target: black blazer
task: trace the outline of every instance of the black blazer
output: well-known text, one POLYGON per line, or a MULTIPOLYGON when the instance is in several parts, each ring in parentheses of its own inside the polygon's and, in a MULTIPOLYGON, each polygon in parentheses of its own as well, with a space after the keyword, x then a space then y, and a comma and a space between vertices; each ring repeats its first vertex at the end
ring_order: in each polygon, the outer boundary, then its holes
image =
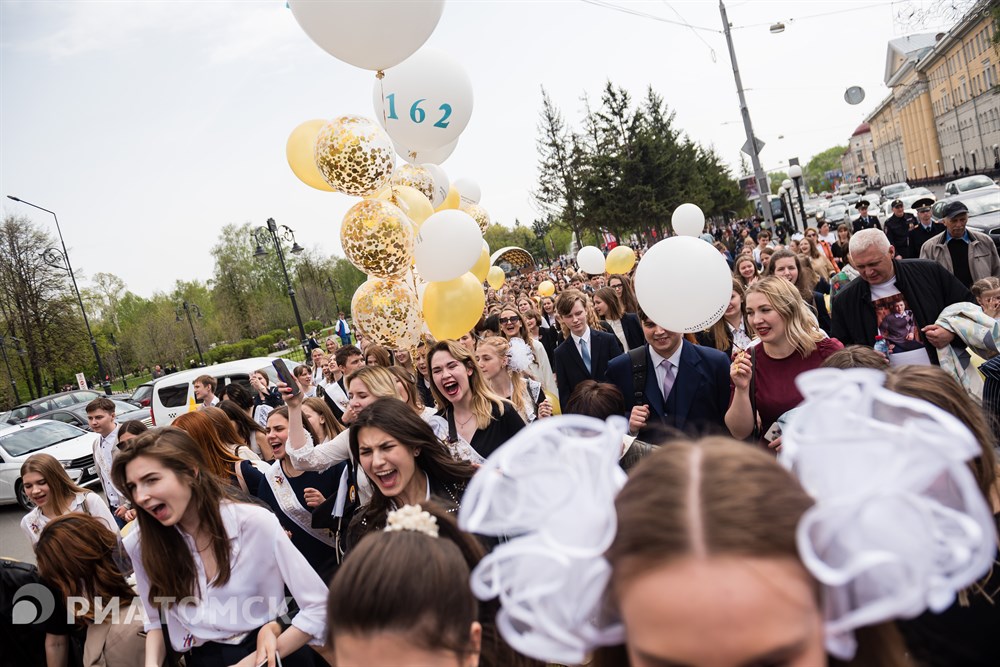
POLYGON ((587 379, 593 379, 599 382, 605 381, 605 373, 611 360, 625 352, 616 336, 596 329, 590 329, 590 351, 592 372, 588 372, 571 334, 556 349, 554 355, 556 379, 558 386, 560 405, 565 406, 577 384, 587 379))
MULTIPOLYGON (((727 433, 724 421, 730 398, 730 363, 725 353, 713 348, 699 346, 683 340, 679 367, 670 395, 665 403, 647 346, 645 347, 647 368, 644 398, 652 414, 647 421, 647 427, 638 434, 638 439, 650 442, 645 437, 654 437, 658 427, 662 425, 692 434, 727 433)), ((631 362, 627 354, 612 361, 607 370, 607 382, 614 384, 624 395, 627 419, 635 403, 631 362)))
MULTIPOLYGON (((622 328, 629 350, 640 347, 646 343, 640 322, 637 315, 633 313, 625 313, 622 317, 621 322, 622 328)), ((610 323, 605 320, 600 320, 600 326, 602 330, 617 337, 610 323)))

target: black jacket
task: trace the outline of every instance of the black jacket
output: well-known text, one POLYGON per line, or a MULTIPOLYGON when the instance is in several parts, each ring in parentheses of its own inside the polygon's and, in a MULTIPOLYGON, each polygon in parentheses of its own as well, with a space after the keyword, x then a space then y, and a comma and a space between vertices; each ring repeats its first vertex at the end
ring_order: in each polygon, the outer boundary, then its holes
MULTIPOLYGON (((916 259, 893 260, 897 288, 904 295, 919 328, 933 324, 944 308, 955 303, 964 302, 975 302, 972 293, 943 267, 931 261, 916 259)), ((875 308, 872 304, 870 284, 861 278, 853 281, 837 295, 832 304, 832 326, 831 337, 839 339, 845 346, 855 344, 873 347, 878 330, 875 308)), ((932 363, 937 363, 937 355, 934 346, 925 340, 925 347, 932 363)))
POLYGON ((598 382, 604 382, 607 368, 610 361, 624 352, 620 343, 616 336, 597 329, 590 329, 590 339, 591 371, 588 372, 572 335, 566 338, 554 351, 555 369, 560 405, 566 406, 574 388, 583 380, 592 379, 598 382))
POLYGON ((884 231, 890 243, 894 248, 896 255, 905 258, 914 258, 919 256, 919 247, 915 254, 909 246, 909 240, 908 236, 911 224, 918 224, 916 217, 909 213, 904 213, 902 217, 892 215, 887 218, 884 224, 884 231))
POLYGON ((867 220, 865 220, 860 216, 853 221, 853 234, 864 229, 872 229, 870 228, 883 229, 876 216, 867 216, 867 220))
POLYGON ((918 222, 914 228, 909 231, 909 243, 910 257, 915 258, 919 258, 921 249, 925 242, 931 238, 940 234, 947 230, 942 223, 933 221, 929 230, 925 230, 918 222))

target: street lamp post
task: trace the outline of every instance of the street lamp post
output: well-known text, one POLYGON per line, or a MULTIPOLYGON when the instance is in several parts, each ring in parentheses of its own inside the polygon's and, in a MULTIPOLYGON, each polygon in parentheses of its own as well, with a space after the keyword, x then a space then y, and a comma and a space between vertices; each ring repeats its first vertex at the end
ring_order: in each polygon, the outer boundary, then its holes
POLYGON ((101 383, 106 395, 111 395, 111 385, 104 368, 98 349, 95 337, 92 332, 80 292, 78 288, 63 238, 56 213, 52 211, 13 196, 8 194, 8 199, 25 204, 53 215, 62 248, 62 252, 54 248, 47 249, 41 254, 44 261, 50 266, 67 271, 71 278, 72 285, 80 306, 87 332, 96 362, 101 383))
POLYGON ((339 312, 339 304, 337 298, 336 292, 336 288, 340 283, 336 282, 328 275, 327 280, 333 296, 334 302, 334 315, 337 315, 339 312))
POLYGON ((801 231, 805 231, 806 222, 805 219, 805 213, 802 192, 802 169, 800 165, 792 165, 789 169, 789 175, 793 181, 795 186, 798 201, 802 218, 802 227, 801 231))
POLYGON ((787 194, 792 227, 793 232, 799 228, 797 217, 794 210, 794 201, 792 197, 792 189, 793 185, 791 179, 785 179, 782 183, 782 187, 787 194))
POLYGON ((127 382, 118 344, 113 333, 110 334, 110 339, 113 346, 123 384, 123 390, 128 390, 127 382))
POLYGON ((732 65, 738 96, 742 118, 755 177, 758 186, 759 200, 765 219, 768 223, 773 223, 773 216, 771 210, 769 198, 770 189, 767 180, 767 175, 761 164, 757 144, 757 139, 755 138, 738 67, 731 32, 731 28, 724 3, 720 0, 719 7, 732 65))
POLYGON ((976 158, 976 154, 975 150, 970 150, 969 153, 972 159, 972 172, 975 173, 977 169, 976 158))
POLYGON ((0 351, 2 351, 2 356, 11 384, 15 399, 15 403, 20 403, 20 399, 16 381, 11 369, 7 353, 7 341, 15 341, 19 347, 21 344, 20 340, 13 336, 0 336, 0 351))
POLYGON ((289 277, 281 244, 281 238, 293 244, 291 251, 294 255, 300 253, 304 250, 295 240, 294 231, 285 225, 281 225, 282 235, 280 239, 278 233, 279 227, 273 218, 268 218, 265 226, 260 227, 251 231, 251 235, 256 245, 254 257, 264 257, 268 253, 264 246, 268 241, 268 234, 275 247, 286 284, 287 290, 293 309, 300 335, 302 348, 308 359, 308 341, 295 297, 295 293, 289 277))
POLYGON ((205 364, 201 348, 194 328, 191 314, 191 310, 194 310, 197 318, 202 319, 202 313, 200 309, 196 304, 190 303, 185 300, 179 310, 175 308, 176 323, 181 321, 180 312, 181 308, 185 311, 196 348, 201 366, 204 368, 205 364))

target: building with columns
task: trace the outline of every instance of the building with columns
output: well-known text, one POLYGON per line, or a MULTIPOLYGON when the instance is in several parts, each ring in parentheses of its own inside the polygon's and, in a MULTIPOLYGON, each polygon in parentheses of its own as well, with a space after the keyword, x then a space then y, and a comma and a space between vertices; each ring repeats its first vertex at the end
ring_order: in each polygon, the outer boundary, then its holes
POLYGON ((864 119, 871 131, 874 181, 883 184, 905 180, 913 181, 953 175, 966 170, 970 173, 1000 168, 1000 86, 998 76, 1000 54, 990 42, 995 30, 988 0, 981 0, 948 32, 924 33, 892 39, 888 44, 884 75, 885 84, 893 91, 864 119))

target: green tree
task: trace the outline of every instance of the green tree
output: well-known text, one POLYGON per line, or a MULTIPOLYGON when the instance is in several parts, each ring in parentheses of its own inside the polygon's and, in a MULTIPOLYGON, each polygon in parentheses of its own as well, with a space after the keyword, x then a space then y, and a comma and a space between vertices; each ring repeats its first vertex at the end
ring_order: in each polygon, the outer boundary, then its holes
POLYGON ((540 210, 557 225, 562 225, 573 232, 579 242, 584 222, 580 209, 583 186, 581 172, 583 152, 579 136, 568 129, 560 112, 552 103, 543 87, 542 100, 543 105, 539 127, 540 137, 536 142, 539 154, 539 184, 532 196, 540 210))
POLYGON ((837 171, 841 168, 840 158, 848 147, 844 146, 835 146, 825 150, 812 157, 804 168, 804 174, 806 191, 810 189, 819 192, 832 189, 833 182, 825 176, 825 172, 837 171))
POLYGON ((783 181, 789 178, 788 173, 781 171, 776 171, 774 172, 770 172, 768 176, 769 178, 771 194, 773 195, 777 195, 779 190, 782 185, 783 181))

